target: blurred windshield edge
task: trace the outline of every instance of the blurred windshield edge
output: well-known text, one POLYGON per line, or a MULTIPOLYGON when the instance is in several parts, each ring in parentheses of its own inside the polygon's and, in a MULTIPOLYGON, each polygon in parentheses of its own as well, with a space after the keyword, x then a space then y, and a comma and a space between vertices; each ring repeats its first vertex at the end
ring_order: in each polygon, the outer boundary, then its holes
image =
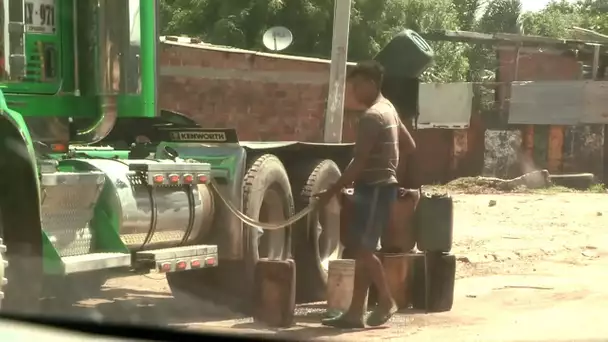
POLYGON ((284 341, 284 339, 262 333, 237 333, 222 331, 216 331, 212 328, 204 331, 173 329, 163 327, 139 325, 120 325, 78 320, 64 320, 59 318, 35 317, 28 317, 9 315, 2 313, 0 317, 0 342, 27 341, 35 341, 36 338, 41 339, 45 342, 70 342, 85 341, 108 342, 139 342, 166 341, 178 341, 182 342, 193 341, 200 342, 202 337, 207 337, 213 339, 237 341, 256 341, 260 340, 269 341, 284 341))
MULTIPOLYGON (((48 327, 41 324, 25 323, 12 320, 0 319, 0 340, 3 342, 32 341, 41 340, 47 342, 80 342, 90 340, 100 342, 117 342, 134 341, 134 339, 103 337, 97 335, 78 332, 74 332, 69 330, 52 327, 48 327)), ((143 342, 145 340, 139 340, 143 342)))

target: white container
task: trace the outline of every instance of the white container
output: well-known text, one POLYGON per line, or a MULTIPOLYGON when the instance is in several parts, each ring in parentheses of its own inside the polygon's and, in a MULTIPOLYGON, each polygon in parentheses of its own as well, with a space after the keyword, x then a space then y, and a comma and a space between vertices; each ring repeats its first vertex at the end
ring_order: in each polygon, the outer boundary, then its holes
MULTIPOLYGON (((330 260, 328 267, 327 296, 327 309, 328 313, 344 312, 348 310, 351 303, 353 292, 355 272, 355 260, 349 259, 330 260)), ((367 304, 367 294, 364 302, 367 304)), ((367 305, 363 308, 366 310, 367 305)))

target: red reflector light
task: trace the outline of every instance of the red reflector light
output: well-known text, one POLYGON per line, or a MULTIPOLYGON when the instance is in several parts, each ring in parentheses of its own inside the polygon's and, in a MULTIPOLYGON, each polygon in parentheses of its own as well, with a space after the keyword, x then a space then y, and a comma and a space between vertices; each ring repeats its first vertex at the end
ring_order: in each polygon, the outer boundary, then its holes
POLYGON ((198 260, 192 260, 191 263, 191 267, 193 268, 197 268, 201 267, 201 262, 198 260))
POLYGON ((212 257, 205 259, 205 265, 210 266, 212 266, 216 264, 216 259, 212 257))
POLYGON ((184 261, 180 261, 176 264, 176 268, 181 270, 186 269, 187 265, 188 264, 184 261))
POLYGON ((156 175, 153 177, 154 183, 155 183, 159 184, 164 182, 164 176, 162 175, 156 175))
POLYGON ((51 144, 51 146, 50 146, 53 152, 57 152, 59 153, 68 151, 68 146, 64 144, 51 144))
POLYGON ((184 174, 184 178, 183 176, 184 183, 188 184, 192 183, 194 179, 192 175, 187 175, 189 174, 185 175, 184 174))
POLYGON ((179 175, 178 175, 173 174, 169 176, 169 179, 171 183, 178 183, 180 178, 179 175))
POLYGON ((208 179, 207 175, 201 174, 202 175, 198 175, 198 181, 201 183, 205 183, 209 180, 208 179))
POLYGON ((165 263, 161 265, 160 271, 163 272, 167 272, 171 271, 171 265, 172 267, 171 263, 165 263))

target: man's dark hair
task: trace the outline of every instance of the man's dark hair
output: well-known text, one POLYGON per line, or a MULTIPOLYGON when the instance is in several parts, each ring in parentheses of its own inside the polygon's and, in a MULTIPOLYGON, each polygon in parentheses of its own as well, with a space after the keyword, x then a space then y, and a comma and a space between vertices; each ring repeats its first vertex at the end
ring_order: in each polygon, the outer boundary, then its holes
POLYGON ((351 79, 355 77, 361 77, 365 79, 370 80, 376 83, 379 89, 382 85, 384 74, 384 68, 379 62, 372 60, 357 63, 350 71, 348 75, 348 79, 351 79))

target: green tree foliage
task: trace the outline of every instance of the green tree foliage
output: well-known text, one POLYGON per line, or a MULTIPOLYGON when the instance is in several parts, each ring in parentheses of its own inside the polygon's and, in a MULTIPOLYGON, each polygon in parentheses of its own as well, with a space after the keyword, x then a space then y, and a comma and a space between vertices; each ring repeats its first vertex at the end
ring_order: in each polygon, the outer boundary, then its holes
POLYGON ((550 37, 567 38, 572 38, 571 27, 576 26, 595 31, 604 34, 608 34, 608 1, 604 0, 579 0, 575 2, 571 2, 563 0, 553 0, 544 10, 534 13, 526 13, 523 20, 526 33, 550 37))
POLYGON ((577 3, 575 7, 580 16, 579 26, 604 34, 608 34, 608 0, 582 0, 577 3))
POLYGON ((492 33, 520 33, 520 29, 521 23, 520 19, 522 15, 522 6, 520 0, 495 0, 487 3, 485 10, 478 24, 478 28, 481 32, 492 33))
MULTIPOLYGON (((284 53, 324 58, 330 57, 333 21, 334 0, 162 0, 161 5, 161 34, 199 37, 208 43, 254 50, 264 50, 262 43, 263 32, 270 27, 277 25, 288 27, 293 32, 294 42, 284 53)), ((349 60, 359 60, 371 58, 397 33, 407 27, 418 31, 459 29, 459 19, 451 0, 354 0, 352 8, 349 47, 349 60)), ((453 44, 441 43, 432 43, 437 53, 436 64, 424 75, 427 80, 462 80, 468 67, 462 46, 454 49, 453 44)))

